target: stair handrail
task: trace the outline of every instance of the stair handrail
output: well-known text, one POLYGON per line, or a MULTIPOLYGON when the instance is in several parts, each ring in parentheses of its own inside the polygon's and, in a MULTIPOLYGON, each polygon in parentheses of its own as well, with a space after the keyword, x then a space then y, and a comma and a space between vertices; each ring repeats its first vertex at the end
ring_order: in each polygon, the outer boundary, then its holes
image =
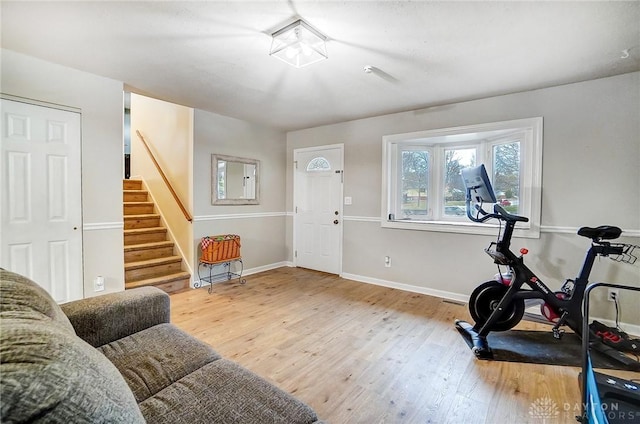
POLYGON ((194 220, 183 204, 160 166, 150 148, 147 142, 139 130, 136 130, 136 133, 142 142, 150 156, 150 157, 168 188, 172 195, 174 199, 183 213, 185 217, 190 223, 194 220))

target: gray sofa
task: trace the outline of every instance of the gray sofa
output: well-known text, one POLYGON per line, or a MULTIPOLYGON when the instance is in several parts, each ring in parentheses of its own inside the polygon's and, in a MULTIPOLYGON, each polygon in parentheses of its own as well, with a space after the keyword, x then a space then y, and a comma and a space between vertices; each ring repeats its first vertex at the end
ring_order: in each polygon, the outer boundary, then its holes
POLYGON ((210 346, 194 338, 170 324, 169 296, 161 290, 149 287, 90 298, 59 305, 37 284, 14 273, 0 269, 0 358, 1 422, 120 423, 310 423, 317 422, 317 416, 310 407, 239 365, 220 357, 210 346))

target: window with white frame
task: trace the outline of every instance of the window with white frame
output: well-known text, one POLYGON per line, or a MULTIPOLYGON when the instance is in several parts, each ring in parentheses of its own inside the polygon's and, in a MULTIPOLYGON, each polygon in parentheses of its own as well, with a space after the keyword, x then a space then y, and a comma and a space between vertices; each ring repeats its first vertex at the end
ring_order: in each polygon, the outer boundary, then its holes
POLYGON ((383 193, 382 226, 395 228, 471 233, 490 234, 497 222, 484 224, 473 223, 466 217, 465 198, 466 194, 460 172, 464 168, 485 164, 499 203, 511 213, 528 217, 530 222, 518 225, 515 236, 539 237, 542 154, 542 117, 518 120, 383 136, 383 193))

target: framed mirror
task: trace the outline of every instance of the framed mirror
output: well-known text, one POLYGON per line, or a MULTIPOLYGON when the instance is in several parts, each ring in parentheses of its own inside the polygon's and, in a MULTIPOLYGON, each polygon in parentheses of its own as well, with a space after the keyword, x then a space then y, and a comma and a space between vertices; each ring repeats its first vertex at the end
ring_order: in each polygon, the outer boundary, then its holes
POLYGON ((212 154, 212 205, 252 205, 259 204, 259 174, 260 162, 257 160, 216 154, 212 154))

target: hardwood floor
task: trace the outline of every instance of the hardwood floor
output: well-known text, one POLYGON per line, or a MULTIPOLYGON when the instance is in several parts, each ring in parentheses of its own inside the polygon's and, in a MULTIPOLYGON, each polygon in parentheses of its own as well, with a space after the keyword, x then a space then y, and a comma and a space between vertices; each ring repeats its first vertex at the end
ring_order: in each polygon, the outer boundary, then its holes
MULTIPOLYGON (((351 423, 541 423, 575 423, 575 415, 579 414, 580 392, 577 378, 579 368, 477 360, 453 326, 454 318, 469 319, 466 306, 450 303, 438 298, 346 280, 333 275, 297 268, 282 268, 248 276, 246 285, 237 284, 237 280, 215 285, 210 296, 205 288, 172 294, 172 323, 209 344, 222 355, 259 374, 312 406, 321 418, 332 424, 351 423), (534 402, 555 401, 557 416, 537 417, 534 402)), ((549 329, 546 325, 524 322, 516 328, 549 329)))

